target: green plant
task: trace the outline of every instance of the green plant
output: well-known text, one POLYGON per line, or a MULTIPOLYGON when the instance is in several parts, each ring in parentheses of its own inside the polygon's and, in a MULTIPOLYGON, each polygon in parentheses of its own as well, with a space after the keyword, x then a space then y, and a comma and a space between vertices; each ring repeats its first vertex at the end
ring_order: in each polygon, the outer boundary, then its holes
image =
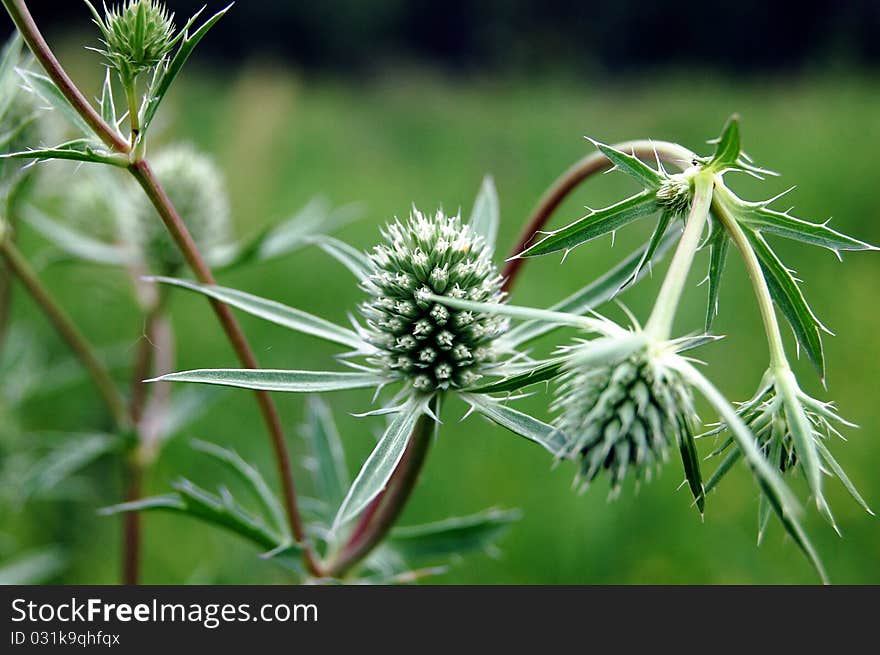
POLYGON ((769 246, 766 236, 787 238, 839 251, 876 249, 864 242, 770 208, 771 202, 742 201, 726 184, 727 173, 767 176, 741 151, 738 119, 730 119, 710 156, 702 157, 677 144, 639 141, 598 148, 548 189, 502 271, 492 260, 500 221, 499 197, 490 178, 485 179, 468 220, 438 211, 391 222, 368 254, 325 234, 332 221, 299 218, 238 244, 230 237, 220 179, 197 153, 177 150, 165 171, 160 152, 154 169, 145 158, 150 127, 159 105, 197 43, 226 9, 193 31, 196 17, 177 33, 163 6, 151 0, 131 0, 102 16, 92 8, 104 41, 102 53, 121 84, 128 108, 127 120, 114 109, 114 77, 108 72, 98 109, 92 107, 63 72, 20 0, 3 1, 48 76, 22 71, 31 89, 72 120, 78 138, 54 147, 13 151, 5 159, 66 159, 128 170, 145 193, 140 196, 121 183, 113 191, 136 221, 111 216, 112 229, 92 236, 65 224, 72 193, 51 209, 28 206, 21 217, 69 257, 130 268, 147 328, 132 367, 132 386, 121 413, 116 385, 7 238, 3 240, 6 258, 104 389, 130 466, 128 499, 104 511, 126 515, 127 581, 136 581, 139 512, 162 511, 188 515, 235 532, 302 579, 372 583, 410 582, 443 570, 417 568, 469 550, 490 547, 519 514, 497 510, 405 529, 394 527, 415 486, 449 399, 457 395, 474 412, 545 448, 553 459, 575 461, 582 489, 607 473, 614 496, 628 477, 646 478, 676 450, 696 507, 703 513, 713 489, 738 459, 745 459, 761 492, 761 532, 773 512, 825 581, 825 571, 801 524, 802 509, 784 476, 801 470, 819 510, 834 524, 823 490, 822 470, 830 469, 864 508, 870 510, 825 444, 841 423, 833 407, 802 392, 786 357, 776 313, 778 308, 817 370, 824 377, 823 327, 807 304, 796 278, 769 246), (143 498, 141 479, 171 431, 156 428, 156 416, 172 415, 171 382, 199 383, 254 390, 270 433, 282 482, 280 499, 255 468, 230 449, 197 440, 193 449, 217 462, 252 493, 244 503, 223 485, 214 492, 182 477, 168 494, 143 498), (222 269, 283 254, 305 245, 317 245, 355 275, 365 296, 349 328, 258 296, 217 285, 208 264, 222 269), (717 339, 709 333, 718 308, 720 283, 731 243, 742 256, 765 328, 770 355, 768 369, 754 398, 735 408, 695 365, 691 353, 717 339), (562 253, 649 216, 658 217, 649 240, 612 270, 548 309, 510 305, 506 299, 530 257, 562 253), (152 343, 173 344, 164 313, 166 296, 174 286, 208 297, 240 359, 243 367, 175 372, 173 358, 158 362, 152 343), (343 348, 333 370, 268 370, 259 368, 230 307, 343 348), (359 416, 384 420, 384 433, 356 476, 349 478, 335 421, 318 394, 371 387, 380 403, 359 416), (613 166, 641 184, 640 192, 550 233, 541 232, 558 205, 583 180, 613 166), (269 392, 309 393, 308 443, 315 498, 297 497, 280 425, 269 392), (644 328, 634 317, 624 326, 594 312, 640 280, 673 248, 675 252, 644 328), (688 275, 700 250, 709 251, 708 306, 701 332, 676 337, 674 324, 688 275), (726 455, 706 482, 698 449, 698 396, 706 401, 721 421, 704 435, 727 434, 711 455, 726 455), (547 421, 512 407, 522 391, 550 381, 547 421), (550 358, 534 359, 527 345, 565 326, 583 331, 584 339, 559 343, 550 358), (195 280, 181 278, 184 262, 194 271, 195 280), (156 212, 168 232, 154 229, 156 212))

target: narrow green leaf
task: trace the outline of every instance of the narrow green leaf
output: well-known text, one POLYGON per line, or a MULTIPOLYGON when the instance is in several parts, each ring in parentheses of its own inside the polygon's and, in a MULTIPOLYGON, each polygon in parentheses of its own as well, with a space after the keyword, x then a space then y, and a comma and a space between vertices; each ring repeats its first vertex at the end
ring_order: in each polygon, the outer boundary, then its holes
MULTIPOLYGON (((676 230, 672 233, 667 233, 656 250, 652 258, 644 258, 648 246, 639 248, 602 276, 548 309, 555 312, 583 315, 616 297, 632 276, 632 271, 638 266, 640 270, 631 286, 645 277, 649 269, 642 262, 656 261, 666 254, 679 237, 680 231, 676 230)), ((505 342, 516 348, 556 329, 555 325, 542 321, 533 320, 524 322, 510 329, 503 337, 505 342)))
POLYGON ((83 135, 90 135, 94 136, 94 132, 73 107, 51 79, 44 74, 25 69, 18 69, 19 74, 24 82, 26 88, 43 100, 51 108, 57 111, 83 135))
POLYGON ((364 342, 354 331, 337 325, 331 322, 277 302, 236 290, 218 286, 204 285, 180 279, 163 277, 149 278, 156 282, 175 286, 199 293, 246 312, 252 315, 299 332, 357 349, 363 348, 364 342))
POLYGON ((121 247, 100 241, 56 221, 34 207, 30 206, 20 213, 24 221, 54 245, 64 252, 78 259, 98 264, 116 266, 125 266, 131 261, 132 253, 121 247))
POLYGON ((367 257, 359 250, 337 239, 327 236, 314 237, 312 241, 325 252, 335 259, 349 270, 355 277, 359 281, 365 279, 370 273, 371 265, 367 257))
POLYGON ((311 239, 326 231, 329 226, 331 211, 330 203, 324 198, 318 197, 311 200, 292 217, 270 228, 260 242, 256 251, 256 257, 260 262, 286 255, 310 243, 311 239))
POLYGON ((500 222, 500 214, 498 194, 492 176, 485 176, 471 213, 469 223, 470 227, 483 238, 490 251, 494 251, 500 222))
POLYGON ((355 517, 379 494, 383 491, 403 455, 412 433, 419 421, 429 421, 426 412, 428 400, 421 397, 414 397, 409 400, 392 419, 377 445, 365 462, 350 488, 338 511, 333 524, 334 531, 355 517))
POLYGON ((100 100, 100 109, 103 120, 114 129, 118 122, 114 100, 113 88, 111 70, 108 68, 106 72, 104 83, 102 89, 102 94, 100 100))
POLYGON ((735 114, 729 118, 724 127, 722 133, 717 142, 715 151, 710 161, 709 166, 719 172, 737 164, 741 153, 741 147, 739 127, 739 116, 735 114))
POLYGON ((714 489, 724 476, 741 457, 742 452, 737 446, 730 450, 706 483, 704 487, 704 493, 707 494, 714 489))
POLYGON ((7 111, 17 92, 18 77, 15 71, 21 59, 23 42, 18 32, 14 31, 12 37, 7 40, 0 54, 0 119, 5 119, 7 111))
POLYGON ((46 455, 42 457, 28 473, 21 489, 24 498, 27 499, 47 493, 59 484, 101 457, 118 449, 123 444, 119 438, 106 434, 76 434, 59 437, 60 443, 46 455))
POLYGON ((846 251, 877 250, 877 247, 834 230, 826 224, 812 223, 768 208, 762 204, 738 203, 733 206, 736 218, 754 229, 811 245, 819 246, 835 252, 846 251))
POLYGON ((145 132, 149 127, 161 103, 173 84, 194 49, 211 28, 221 19, 232 6, 230 4, 205 21, 200 28, 191 35, 188 34, 188 27, 184 29, 185 34, 176 53, 159 78, 154 91, 145 106, 141 123, 145 132))
POLYGON ((791 273, 778 258, 760 234, 749 230, 745 230, 759 260, 773 300, 779 308, 791 326, 799 343, 805 351, 822 378, 825 374, 824 353, 820 332, 823 327, 807 303, 797 282, 791 273))
POLYGON ((818 507, 826 513, 833 526, 834 522, 831 517, 822 491, 822 474, 816 444, 813 434, 812 426, 798 397, 798 387, 793 372, 789 370, 777 372, 775 377, 776 387, 781 396, 789 428, 798 458, 798 462, 804 473, 810 490, 816 500, 818 507))
POLYGON ((484 395, 463 394, 462 398, 481 414, 492 421, 516 434, 540 445, 554 455, 559 455, 563 450, 566 444, 566 439, 559 429, 514 409, 496 400, 484 395))
POLYGON ((867 512, 871 515, 876 515, 870 507, 837 461, 833 456, 825 444, 820 441, 816 443, 823 460, 837 477, 856 502, 867 512))
POLYGON ((527 386, 554 379, 560 375, 564 364, 564 360, 558 359, 539 363, 528 370, 479 387, 467 389, 469 393, 489 394, 515 391, 527 386))
POLYGON ((43 584, 55 577, 62 571, 66 564, 66 558, 59 548, 51 546, 28 551, 10 560, 4 561, 0 566, 0 586, 27 585, 36 585, 43 584))
POLYGON ((680 452, 684 471, 688 483, 695 500, 696 505, 701 514, 704 512, 705 500, 705 492, 702 481, 699 456, 696 447, 692 431, 686 421, 680 421, 681 433, 683 437, 679 445, 680 452))
POLYGON ((176 493, 171 493, 162 495, 144 498, 139 500, 117 504, 99 509, 99 515, 108 516, 123 513, 137 511, 150 511, 157 510, 179 512, 185 512, 186 505, 182 498, 176 493))
POLYGON ((310 396, 307 405, 307 418, 303 433, 314 459, 313 473, 320 498, 331 506, 336 507, 341 503, 351 482, 345 459, 342 442, 330 409, 320 396, 310 396))
POLYGON ((712 238, 709 244, 709 270, 707 278, 708 290, 707 310, 705 324, 705 332, 709 332, 713 322, 718 313, 720 284, 729 251, 730 239, 723 229, 718 228, 712 238))
POLYGON ((590 139, 594 146, 602 152, 617 169, 633 178, 649 190, 656 191, 661 185, 663 181, 663 175, 658 171, 652 168, 635 156, 624 152, 602 143, 590 139))
POLYGON ((125 156, 109 152, 88 140, 80 139, 60 144, 54 147, 32 149, 10 153, 0 155, 0 159, 18 159, 38 161, 57 160, 64 160, 106 164, 124 168, 128 167, 128 161, 125 156))
POLYGON ((287 535, 287 526, 283 509, 278 499, 257 469, 247 462, 236 451, 207 442, 199 440, 194 440, 190 443, 194 449, 212 457, 223 465, 245 483, 265 512, 271 524, 280 535, 287 535))
POLYGON ((528 248, 518 256, 525 257, 533 257, 571 249, 586 242, 624 227, 638 219, 654 213, 658 208, 654 191, 647 190, 608 207, 594 211, 569 225, 553 232, 534 245, 528 248))
POLYGON ((378 386, 384 383, 384 379, 373 373, 359 372, 330 372, 260 369, 199 369, 168 374, 146 382, 157 382, 162 381, 198 383, 256 390, 286 392, 313 393, 361 388, 378 386))
POLYGON ((642 257, 628 279, 624 283, 624 287, 634 283, 639 279, 644 267, 651 261, 662 242, 673 216, 672 212, 663 211, 654 230, 642 257))
POLYGON ((394 528, 390 534, 389 545, 407 561, 449 557, 487 549, 493 546, 496 541, 505 534, 512 524, 521 519, 522 513, 517 510, 490 509, 473 515, 453 518, 426 524, 394 528))
POLYGON ((304 576, 305 572, 302 556, 305 549, 300 544, 290 541, 260 555, 260 559, 272 561, 280 565, 284 568, 304 576))

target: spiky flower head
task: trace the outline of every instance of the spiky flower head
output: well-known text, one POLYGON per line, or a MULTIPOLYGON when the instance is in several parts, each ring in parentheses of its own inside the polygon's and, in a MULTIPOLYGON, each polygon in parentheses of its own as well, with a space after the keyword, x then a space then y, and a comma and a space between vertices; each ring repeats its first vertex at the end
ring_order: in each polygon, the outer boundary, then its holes
POLYGON ((171 50, 176 42, 174 20, 174 15, 169 13, 163 3, 156 0, 124 0, 123 3, 110 7, 104 6, 105 14, 103 19, 90 3, 95 21, 103 36, 104 50, 98 50, 106 59, 111 68, 117 71, 124 82, 130 83, 141 73, 155 68, 171 50))
POLYGON ((656 193, 656 197, 659 207, 675 216, 682 216, 688 213, 693 195, 693 189, 691 178, 685 174, 666 175, 656 193))
MULTIPOLYGON (((211 159, 187 145, 177 145, 160 152, 151 160, 154 171, 201 251, 206 254, 230 242, 232 232, 230 206, 222 174, 211 159)), ((184 263, 183 257, 171 238, 153 207, 143 193, 134 195, 130 240, 138 247, 151 270, 157 274, 170 275, 177 273, 184 263)))
POLYGON ((651 471, 667 460, 669 445, 681 443, 689 433, 695 417, 691 392, 678 373, 664 365, 661 359, 652 356, 647 349, 640 349, 622 359, 601 366, 570 366, 560 380, 553 410, 560 412, 556 424, 569 441, 563 456, 580 459, 579 479, 587 488, 604 469, 610 474, 612 493, 617 494, 630 468, 634 468, 637 479, 650 478, 651 471))
POLYGON ((499 303, 503 300, 502 282, 485 241, 457 216, 447 216, 440 210, 432 218, 415 209, 407 221, 390 223, 382 233, 387 242, 377 246, 369 256, 372 269, 362 285, 370 297, 360 308, 367 323, 366 340, 378 349, 375 363, 393 377, 409 380, 414 388, 424 392, 469 386, 479 379, 495 358, 493 341, 507 329, 508 321, 500 317, 452 309, 427 299, 427 293, 480 302, 499 303))

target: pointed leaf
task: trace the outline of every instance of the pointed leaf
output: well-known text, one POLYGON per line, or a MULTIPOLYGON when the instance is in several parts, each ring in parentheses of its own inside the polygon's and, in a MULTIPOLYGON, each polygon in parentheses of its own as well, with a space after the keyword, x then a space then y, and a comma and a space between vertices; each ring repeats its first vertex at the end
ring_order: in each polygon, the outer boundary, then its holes
POLYGON ((566 444, 566 439, 559 429, 523 413, 513 409, 499 401, 486 396, 463 394, 462 398, 484 416, 492 421, 516 434, 540 445, 554 455, 559 455, 563 450, 566 444))
POLYGON ((189 28, 193 21, 192 19, 183 30, 184 34, 177 51, 158 79, 150 97, 145 105, 141 122, 144 133, 150 125, 161 103, 197 45, 207 33, 226 13, 233 6, 230 4, 205 21, 191 36, 188 32, 189 28))
POLYGON ((34 207, 29 207, 21 213, 23 220, 53 244, 64 252, 78 259, 98 264, 117 266, 125 266, 132 260, 132 253, 121 247, 100 241, 56 221, 34 207))
POLYGON ((833 456, 825 444, 820 441, 816 443, 823 460, 829 467, 834 474, 840 481, 856 502, 867 512, 873 516, 875 514, 837 461, 833 456))
POLYGON ((658 208, 655 192, 647 190, 606 208, 597 210, 563 228, 555 231, 521 253, 519 257, 532 257, 571 249, 586 242, 619 229, 641 218, 656 212, 658 208))
MULTIPOLYGON (((556 312, 583 315, 609 301, 616 296, 632 277, 632 271, 638 267, 639 272, 629 287, 644 278, 652 261, 656 261, 666 254, 681 234, 679 230, 674 230, 663 238, 652 257, 645 257, 648 246, 644 246, 636 250, 605 274, 573 294, 547 309, 556 312)), ((503 336, 504 342, 516 348, 556 329, 554 325, 541 321, 526 321, 512 328, 503 336)))
POLYGON ((304 576, 305 572, 302 555, 303 557, 304 548, 298 543, 292 542, 283 544, 275 548, 260 555, 260 559, 272 561, 280 565, 284 568, 304 576))
MULTIPOLYGON (((379 494, 383 491, 402 457, 414 430, 419 422, 426 422, 430 420, 426 415, 427 399, 420 397, 414 397, 408 401, 392 419, 379 442, 365 462, 350 488, 337 513, 333 526, 334 530, 354 518, 379 494)), ((427 429, 427 425, 423 425, 421 429, 427 429)))
POLYGON ((315 462, 313 473, 320 498, 335 508, 342 501, 351 481, 345 460, 342 442, 330 409, 320 396, 312 396, 308 398, 307 413, 307 421, 303 433, 315 462))
POLYGON ((62 160, 78 161, 111 165, 127 169, 128 161, 124 155, 115 154, 108 151, 88 140, 81 139, 60 144, 54 147, 31 149, 0 155, 0 159, 19 159, 37 161, 62 160))
POLYGON ((349 270, 355 277, 359 281, 364 279, 370 275, 371 265, 367 257, 359 250, 335 238, 327 236, 320 236, 313 239, 313 242, 325 252, 334 258, 349 270))
POLYGON ((715 151, 710 161, 709 165, 716 171, 722 171, 737 164, 741 153, 741 146, 739 128, 739 116, 735 114, 729 118, 723 129, 722 133, 717 142, 715 151))
POLYGON ((118 121, 114 102, 113 89, 111 70, 108 68, 106 72, 104 83, 102 89, 102 94, 100 100, 100 112, 103 119, 109 126, 116 126, 118 121))
POLYGON ((26 88, 45 102, 52 109, 56 110, 83 135, 94 135, 93 131, 71 104, 52 80, 44 74, 25 69, 17 69, 22 79, 26 88))
POLYGON ((652 168, 635 156, 616 149, 608 145, 590 140, 612 163, 616 169, 630 176, 648 189, 655 191, 660 187, 663 181, 663 175, 658 171, 652 168))
POLYGON ((564 360, 558 359, 539 363, 528 370, 479 387, 466 389, 470 393, 476 393, 489 394, 515 391, 527 386, 554 379, 561 374, 564 364, 564 360))
POLYGON ((759 260, 772 297, 792 328, 798 341, 823 379, 825 374, 824 353, 820 332, 823 327, 807 303, 798 284, 790 272, 779 259, 759 233, 745 230, 759 260))
POLYGON ((844 251, 877 250, 877 247, 836 231, 825 224, 812 223, 768 208, 762 204, 737 203, 734 207, 736 218, 754 229, 804 243, 819 246, 836 252, 844 251))
POLYGON ((330 372, 260 369, 201 369, 168 374, 148 381, 153 382, 165 381, 199 383, 257 390, 287 392, 312 393, 370 387, 382 385, 386 380, 373 373, 357 372, 330 372))
POLYGON ((452 518, 422 525, 399 527, 392 530, 389 540, 389 545, 407 561, 449 557, 490 548, 523 514, 517 510, 509 510, 489 509, 474 515, 452 518))
POLYGON ((489 250, 494 252, 500 221, 500 214, 498 194, 491 176, 486 176, 483 181, 470 216, 469 225, 478 235, 482 236, 489 250))
POLYGON ((156 277, 149 280, 175 286, 199 293, 263 319, 284 327, 356 349, 364 348, 364 341, 353 331, 289 306, 240 291, 218 286, 204 285, 180 279, 161 277, 156 277))
POLYGON ((692 431, 686 421, 680 421, 681 433, 683 436, 679 445, 680 453, 685 474, 688 483, 695 500, 696 505, 701 514, 704 512, 705 498, 705 492, 702 481, 699 456, 696 447, 692 431))
POLYGON ((735 446, 725 457, 706 483, 704 489, 704 493, 707 494, 714 489, 724 476, 741 457, 742 451, 735 446))
POLYGON ((59 484, 101 457, 122 447, 122 441, 113 435, 103 434, 77 434, 75 435, 65 435, 62 441, 46 455, 42 457, 28 473, 25 481, 20 491, 25 499, 47 493, 59 484))
POLYGON ((278 499, 257 469, 247 462, 236 451, 207 442, 199 440, 193 440, 190 445, 196 450, 212 457, 223 465, 245 483, 261 506, 270 520, 271 524, 279 534, 285 535, 287 531, 287 526, 283 509, 278 499))
POLYGON ((708 284, 708 295, 705 331, 709 332, 713 322, 718 313, 720 283, 726 262, 729 249, 730 239, 723 229, 718 229, 709 243, 709 270, 707 278, 708 284))

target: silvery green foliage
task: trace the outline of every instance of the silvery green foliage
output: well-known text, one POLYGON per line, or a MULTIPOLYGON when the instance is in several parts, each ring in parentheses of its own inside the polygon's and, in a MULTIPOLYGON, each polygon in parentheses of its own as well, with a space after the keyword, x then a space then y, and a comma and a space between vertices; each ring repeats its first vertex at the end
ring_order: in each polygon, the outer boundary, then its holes
POLYGON ((105 16, 101 16, 92 4, 87 2, 92 11, 95 23, 101 31, 104 49, 98 50, 105 58, 109 66, 116 70, 124 84, 128 84, 140 74, 153 69, 168 55, 176 42, 174 20, 174 15, 169 13, 164 4, 155 0, 125 0, 117 5, 105 6, 105 16))
POLYGON ((633 470, 637 479, 650 478, 651 470, 660 467, 667 459, 670 445, 684 443, 691 439, 692 426, 696 420, 691 392, 677 372, 652 359, 642 350, 622 360, 598 366, 567 365, 560 379, 554 407, 559 413, 557 424, 568 440, 563 456, 580 459, 579 477, 585 489, 603 470, 610 474, 612 494, 618 494, 628 471, 633 470))
MULTIPOLYGON (((38 118, 38 108, 36 100, 33 95, 22 88, 17 68, 26 63, 22 54, 21 38, 15 35, 6 43, 0 56, 0 152, 18 152, 40 142, 42 135, 38 118)), ((14 186, 21 180, 24 173, 21 162, 0 159, 0 192, 5 198, 10 194, 14 186)))
POLYGON ((378 245, 369 256, 371 269, 362 286, 370 297, 360 308, 367 322, 366 340, 379 350, 370 360, 393 377, 407 380, 416 390, 425 391, 470 387, 496 359, 493 341, 505 331, 508 322, 503 318, 450 309, 427 298, 428 293, 492 303, 502 301, 501 280, 484 240, 457 216, 445 216, 441 210, 429 218, 415 209, 407 221, 393 221, 383 232, 386 243, 378 245))
MULTIPOLYGON (((202 253, 209 253, 230 242, 232 232, 229 201, 223 177, 213 160, 187 145, 175 145, 159 152, 151 159, 154 171, 183 220, 202 253)), ((177 274, 186 262, 159 218, 154 207, 144 193, 133 194, 132 219, 129 226, 132 231, 131 241, 138 245, 152 271, 165 275, 177 274)))

